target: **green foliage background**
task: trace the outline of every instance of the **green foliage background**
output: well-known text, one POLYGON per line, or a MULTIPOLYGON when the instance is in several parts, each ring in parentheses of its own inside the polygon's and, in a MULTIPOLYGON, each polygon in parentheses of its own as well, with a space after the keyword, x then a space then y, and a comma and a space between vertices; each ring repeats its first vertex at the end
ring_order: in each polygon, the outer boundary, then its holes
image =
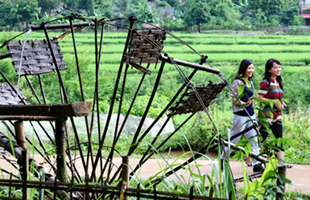
MULTIPOLYGON (((310 39, 304 36, 265 35, 241 36, 230 34, 176 34, 202 54, 209 56, 208 60, 213 67, 218 68, 229 83, 233 82, 240 61, 245 58, 253 59, 255 65, 254 86, 257 93, 264 69, 264 62, 269 58, 276 58, 282 61, 285 99, 289 101, 289 105, 284 111, 284 138, 295 139, 299 142, 287 143, 287 158, 293 162, 308 163, 309 159, 305 155, 309 155, 309 139, 310 123, 308 119, 309 114, 310 96, 308 57, 310 49, 310 39)), ((106 32, 105 36, 101 67, 99 74, 99 105, 101 113, 108 112, 125 40, 127 33, 114 33, 106 32)), ((203 147, 215 134, 213 127, 205 113, 198 113, 161 149, 186 147, 188 145, 184 139, 184 133, 193 147, 203 147)), ((79 60, 83 81, 85 99, 93 100, 95 78, 94 39, 92 33, 75 33, 77 43, 79 60)), ((178 71, 171 65, 166 65, 161 80, 156 96, 148 116, 155 118, 184 82, 178 71)), ((61 71, 70 102, 81 101, 75 59, 73 52, 71 36, 67 36, 60 44, 68 69, 61 71)), ((232 115, 231 111, 230 92, 226 87, 209 108, 212 117, 216 119, 216 123, 221 133, 225 136, 230 128, 232 115)), ((168 37, 164 49, 171 57, 197 63, 201 57, 191 52, 189 48, 168 37)), ((143 113, 154 83, 154 78, 158 72, 159 66, 152 68, 152 75, 146 77, 137 99, 138 104, 131 110, 131 114, 141 116, 143 113)), ((48 103, 60 103, 59 87, 56 73, 42 74, 42 78, 48 103)), ((126 113, 141 77, 141 72, 128 68, 127 86, 124 91, 124 108, 121 112, 126 113)), ((17 84, 17 79, 15 71, 11 64, 9 59, 2 59, 0 63, 0 69, 12 83, 17 84)), ((204 84, 211 80, 217 82, 222 81, 216 76, 208 73, 198 72, 191 81, 195 84, 204 84)), ((20 86, 30 102, 37 103, 25 79, 21 78, 20 86)), ((180 115, 173 118, 176 128, 188 115, 180 115)), ((32 32, 29 39, 44 39, 44 34, 39 32, 32 32)), ((3 32, 0 36, 2 42, 18 33, 3 32)), ((36 87, 36 91, 41 91, 36 76, 29 78, 36 87)), ((182 67, 187 77, 193 70, 182 67)), ((3 48, 0 53, 5 53, 7 49, 3 48)), ((50 33, 50 35, 59 35, 59 33, 50 33)), ((24 36, 17 38, 23 40, 24 36)), ((159 142, 163 140, 160 137, 159 142)))
MULTIPOLYGON (((71 12, 76 13, 84 17, 91 17, 112 19, 117 18, 128 18, 135 15, 140 20, 145 22, 160 23, 162 27, 168 30, 181 31, 200 32, 212 30, 259 30, 261 29, 292 26, 302 26, 306 23, 300 14, 300 6, 298 0, 219 0, 186 0, 182 1, 176 0, 163 0, 159 1, 147 0, 104 0, 41 0, 37 1, 25 0, 0 0, 0 29, 7 30, 24 30, 29 28, 30 24, 34 23, 38 24, 58 18, 63 18, 55 21, 52 23, 63 23, 67 20, 65 17, 71 14, 71 12)), ((292 29, 293 32, 297 31, 300 35, 301 30, 292 29)), ((125 25, 122 21, 119 24, 125 25)))

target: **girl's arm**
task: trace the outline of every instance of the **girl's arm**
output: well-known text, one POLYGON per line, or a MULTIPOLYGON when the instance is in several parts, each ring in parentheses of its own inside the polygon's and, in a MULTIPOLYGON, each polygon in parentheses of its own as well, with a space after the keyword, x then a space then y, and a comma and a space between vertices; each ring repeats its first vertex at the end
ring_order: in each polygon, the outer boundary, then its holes
MULTIPOLYGON (((236 103, 237 97, 235 96, 238 96, 238 88, 240 84, 243 84, 241 80, 234 80, 233 84, 232 85, 232 91, 231 100, 233 103, 234 104, 236 103)), ((239 99, 236 105, 239 106, 246 104, 245 106, 247 107, 250 106, 253 101, 254 100, 249 99, 249 101, 247 102, 241 101, 241 99, 239 99)))
MULTIPOLYGON (((239 99, 239 100, 236 105, 239 106, 240 106, 245 103, 246 102, 244 102, 239 99)), ((232 97, 231 100, 234 104, 235 104, 235 103, 237 99, 238 98, 232 97)))
MULTIPOLYGON (((247 107, 251 105, 251 103, 255 100, 251 100, 251 99, 247 102, 241 101, 240 98, 236 105, 240 106, 246 104, 245 106, 247 107)), ((231 100, 234 104, 235 104, 235 103, 237 99, 233 97, 231 100)))
MULTIPOLYGON (((280 106, 278 103, 279 102, 274 99, 272 99, 273 102, 277 109, 282 110, 283 110, 284 106, 283 104, 284 103, 285 105, 284 101, 283 103, 282 102, 280 106)), ((269 100, 271 99, 266 98, 265 95, 261 94, 257 94, 259 95, 257 97, 268 104, 269 105, 270 104, 269 100)))
POLYGON ((282 109, 285 109, 283 108, 287 106, 285 102, 282 100, 281 99, 281 103, 282 109))

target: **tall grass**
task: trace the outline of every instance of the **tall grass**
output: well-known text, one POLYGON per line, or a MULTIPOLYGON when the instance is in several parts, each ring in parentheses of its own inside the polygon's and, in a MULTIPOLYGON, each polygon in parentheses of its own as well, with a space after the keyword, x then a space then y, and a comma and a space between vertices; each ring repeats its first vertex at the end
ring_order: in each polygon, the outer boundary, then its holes
MULTIPOLYGON (((244 182, 243 187, 241 190, 237 188, 233 181, 230 169, 229 168, 229 160, 221 167, 220 155, 217 160, 212 159, 205 154, 201 155, 202 158, 207 160, 210 164, 212 169, 210 174, 202 174, 201 169, 207 166, 199 164, 199 160, 194 160, 193 163, 183 163, 185 158, 189 154, 193 156, 195 155, 188 142, 189 150, 183 151, 183 154, 175 158, 164 156, 154 148, 157 153, 155 157, 161 170, 157 173, 146 180, 139 178, 139 173, 135 174, 132 178, 130 183, 133 188, 138 184, 144 189, 153 189, 155 186, 157 190, 162 190, 172 192, 178 194, 189 194, 191 188, 193 187, 194 195, 199 195, 217 198, 234 199, 266 199, 275 200, 278 193, 283 189, 281 185, 277 185, 277 181, 284 183, 290 187, 293 187, 292 182, 289 180, 282 177, 277 168, 277 159, 273 156, 268 162, 266 168, 260 179, 255 179, 250 181, 248 174, 243 163, 243 174, 244 182), (177 167, 181 165, 184 165, 181 172, 173 170, 177 167), (169 178, 164 175, 168 172, 173 172, 169 178), (156 182, 153 186, 153 180, 160 180, 160 183, 156 182), (189 178, 184 178, 186 173, 189 178)), ((299 199, 300 194, 295 194, 288 191, 283 195, 291 199, 299 199)), ((221 151, 219 147, 218 152, 218 156, 221 151)), ((185 141, 189 142, 187 139, 184 135, 185 141)))

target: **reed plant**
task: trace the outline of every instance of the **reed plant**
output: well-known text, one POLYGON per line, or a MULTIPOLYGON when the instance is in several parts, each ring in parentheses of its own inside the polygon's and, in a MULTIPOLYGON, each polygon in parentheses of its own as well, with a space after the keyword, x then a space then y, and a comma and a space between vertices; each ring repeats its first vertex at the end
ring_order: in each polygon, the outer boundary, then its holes
MULTIPOLYGON (((217 198, 230 199, 262 199, 276 200, 277 196, 283 189, 283 184, 288 185, 290 189, 293 185, 289 179, 284 178, 278 170, 277 159, 272 156, 268 162, 265 170, 260 178, 254 180, 250 179, 243 162, 243 180, 244 182, 242 188, 237 188, 233 181, 229 165, 230 159, 222 164, 221 165, 220 159, 221 148, 218 148, 218 155, 217 159, 211 158, 204 154, 194 153, 193 149, 190 146, 189 140, 183 135, 184 138, 187 142, 188 150, 186 150, 181 147, 184 153, 170 161, 169 152, 167 156, 163 156, 157 149, 153 148, 156 153, 155 158, 161 170, 157 173, 146 180, 139 178, 139 173, 133 176, 130 183, 132 187, 136 187, 138 184, 144 189, 152 189, 168 191, 178 194, 189 194, 190 188, 194 187, 194 195, 199 195, 217 198), (199 154, 201 159, 209 160, 212 170, 210 174, 202 174, 201 169, 206 166, 199 164, 198 160, 194 159, 193 163, 188 163, 182 166, 183 172, 174 171, 174 169, 181 164, 177 164, 182 161, 190 155, 193 156, 199 154), (170 177, 166 177, 165 174, 169 171, 173 171, 170 177), (154 180, 160 180, 160 183, 153 186, 154 180), (184 173, 189 174, 189 178, 185 178, 184 173), (280 185, 276 183, 281 183, 280 185)), ((301 200, 300 196, 304 196, 302 194, 298 194, 288 191, 283 195, 292 199, 301 200)))
MULTIPOLYGON (((178 194, 190 194, 191 188, 193 187, 194 195, 207 196, 218 198, 222 198, 227 199, 231 197, 231 199, 237 199, 229 165, 225 162, 222 168, 221 164, 220 159, 214 160, 206 155, 204 154, 200 154, 201 157, 209 161, 212 167, 212 172, 209 174, 201 174, 201 167, 206 167, 198 163, 198 160, 194 159, 193 163, 187 162, 182 168, 184 172, 180 173, 174 170, 176 167, 180 166, 180 162, 184 162, 184 157, 188 157, 188 154, 194 157, 194 153, 193 149, 189 148, 189 150, 182 149, 184 153, 176 158, 171 158, 163 155, 154 147, 152 147, 156 153, 155 158, 161 170, 157 173, 146 180, 142 180, 136 175, 132 177, 131 185, 134 187, 138 184, 145 189, 151 189, 156 188, 156 190, 162 190, 172 192, 178 194), (165 174, 169 171, 173 172, 170 177, 166 177, 165 174), (155 181, 153 180, 160 180, 159 183, 155 181), (185 174, 189 175, 185 179, 185 174), (168 160, 170 159, 174 160, 171 162, 168 160)), ((187 146, 191 147, 190 146, 189 142, 183 134, 184 139, 187 143, 187 146)), ((178 145, 182 148, 181 144, 178 145)))
MULTIPOLYGON (((25 194, 23 193, 23 189, 22 187, 12 186, 9 183, 9 186, 0 186, 0 200, 2 196, 3 197, 7 199, 33 199, 43 200, 44 195, 45 191, 44 189, 32 188, 27 188, 27 197, 25 198, 25 194)), ((23 171, 23 166, 17 165, 14 163, 20 163, 22 162, 21 155, 17 155, 18 153, 14 151, 16 150, 18 146, 14 140, 12 139, 10 134, 9 133, 7 138, 8 138, 10 145, 10 149, 5 149, 14 157, 10 159, 9 160, 9 164, 10 164, 15 167, 17 171, 22 172, 20 171, 23 171)), ((32 159, 33 162, 29 162, 29 172, 31 173, 28 173, 27 180, 31 181, 44 180, 44 174, 41 174, 37 171, 36 170, 34 166, 34 160, 32 159)), ((10 175, 10 179, 6 178, 1 167, 0 168, 0 172, 3 180, 4 179, 9 180, 13 180, 17 179, 22 180, 22 177, 20 172, 19 174, 15 176, 13 171, 10 175)), ((30 156, 34 157, 34 156, 36 152, 34 146, 28 145, 29 147, 26 152, 30 156)), ((31 140, 33 145, 35 144, 34 133, 32 136, 32 140, 31 140)), ((22 151, 18 150, 20 154, 20 152, 22 151)))

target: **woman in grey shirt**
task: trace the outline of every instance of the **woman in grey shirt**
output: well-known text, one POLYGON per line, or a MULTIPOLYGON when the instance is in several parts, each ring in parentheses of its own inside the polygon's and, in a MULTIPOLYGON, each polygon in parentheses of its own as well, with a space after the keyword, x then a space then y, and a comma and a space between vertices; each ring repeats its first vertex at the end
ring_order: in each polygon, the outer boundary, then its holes
MULTIPOLYGON (((232 121, 232 127, 230 133, 230 138, 237 134, 250 127, 253 126, 253 122, 249 120, 249 115, 252 120, 256 120, 256 116, 254 110, 254 101, 251 99, 254 95, 254 88, 251 79, 253 75, 254 71, 254 65, 252 61, 248 59, 245 59, 241 61, 237 75, 232 85, 232 91, 231 95, 232 105, 232 112, 234 113, 232 121), (238 94, 239 90, 244 92, 238 94), (242 97, 237 101, 238 96, 242 97)), ((251 145, 253 154, 259 154, 259 149, 258 144, 257 133, 254 128, 244 133, 244 134, 249 141, 251 145)), ((255 158, 253 161, 253 172, 262 172, 265 170, 255 158)), ((241 135, 229 141, 234 144, 237 144, 241 137, 241 135)), ((225 152, 227 152, 228 147, 225 147, 225 152)), ((224 153, 223 151, 222 156, 223 158, 224 153)))

